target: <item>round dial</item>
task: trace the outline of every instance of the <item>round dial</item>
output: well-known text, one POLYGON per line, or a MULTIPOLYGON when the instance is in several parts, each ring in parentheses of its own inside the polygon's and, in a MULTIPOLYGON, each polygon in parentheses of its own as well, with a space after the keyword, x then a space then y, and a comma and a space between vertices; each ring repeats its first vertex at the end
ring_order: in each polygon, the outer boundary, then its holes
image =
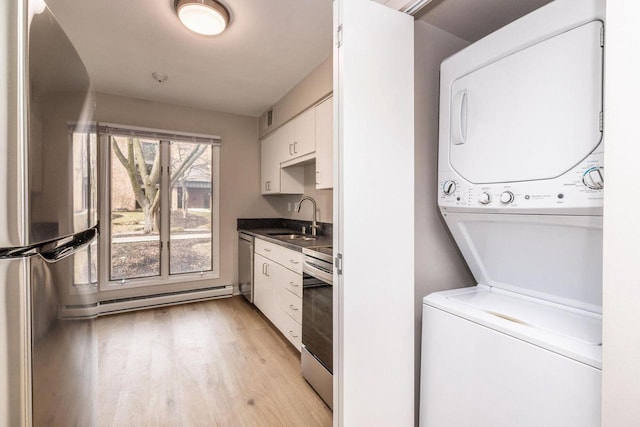
POLYGON ((508 204, 514 201, 514 195, 513 193, 509 191, 506 191, 502 193, 500 197, 500 202, 504 204, 508 204))
POLYGON ((455 192, 456 188, 456 183, 450 179, 443 184, 443 191, 445 195, 451 195, 455 192))
POLYGON ((485 192, 484 192, 479 195, 479 202, 484 205, 489 204, 491 201, 491 197, 489 193, 485 192))
POLYGON ((604 167, 593 167, 584 172, 582 179, 584 185, 591 189, 598 190, 604 188, 604 167))

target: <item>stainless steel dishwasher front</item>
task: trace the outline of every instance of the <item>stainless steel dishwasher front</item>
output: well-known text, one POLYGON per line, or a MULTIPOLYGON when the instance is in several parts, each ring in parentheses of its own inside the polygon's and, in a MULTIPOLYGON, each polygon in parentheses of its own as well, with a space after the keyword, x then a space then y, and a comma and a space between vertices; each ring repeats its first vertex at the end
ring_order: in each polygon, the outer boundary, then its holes
POLYGON ((253 288, 254 280, 253 275, 254 253, 254 237, 248 234, 242 232, 238 232, 238 283, 240 293, 250 302, 253 303, 253 288))

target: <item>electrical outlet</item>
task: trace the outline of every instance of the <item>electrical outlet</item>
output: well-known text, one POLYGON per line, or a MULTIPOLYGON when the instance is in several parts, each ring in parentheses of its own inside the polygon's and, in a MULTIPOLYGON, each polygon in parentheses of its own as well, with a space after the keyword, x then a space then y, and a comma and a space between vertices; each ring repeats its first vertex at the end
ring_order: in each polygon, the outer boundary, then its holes
POLYGON ((292 208, 291 202, 288 202, 288 206, 287 211, 290 212, 292 211, 291 206, 292 208))

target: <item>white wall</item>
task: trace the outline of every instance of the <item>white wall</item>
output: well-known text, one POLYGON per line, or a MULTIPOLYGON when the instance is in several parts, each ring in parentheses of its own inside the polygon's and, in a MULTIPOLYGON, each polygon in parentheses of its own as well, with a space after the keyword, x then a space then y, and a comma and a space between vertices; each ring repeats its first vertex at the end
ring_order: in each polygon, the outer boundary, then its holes
POLYGON ((273 109, 273 121, 271 125, 267 127, 265 115, 261 115, 259 123, 259 134, 260 138, 265 136, 331 93, 333 89, 332 66, 332 54, 311 72, 295 85, 279 100, 269 109, 273 109))
POLYGON ((638 132, 638 119, 640 112, 636 100, 640 99, 640 51, 638 47, 640 6, 637 0, 606 0, 605 85, 605 152, 606 186, 604 216, 603 350, 603 427, 635 427, 640 425, 640 261, 638 248, 640 244, 640 200, 637 186, 640 181, 640 138, 638 132))
MULTIPOLYGON (((263 127, 264 116, 260 117, 259 132, 261 138, 314 105, 333 91, 332 54, 299 82, 277 102, 272 106, 273 112, 273 124, 267 128, 263 127)), ((333 190, 315 190, 315 161, 304 166, 304 194, 313 197, 317 203, 317 221, 333 223, 333 190)), ((281 204, 279 217, 303 220, 312 220, 312 205, 307 202, 304 203, 300 213, 295 213, 295 205, 303 195, 286 195, 282 196, 265 196, 275 203, 279 200, 281 204)))
MULTIPOLYGON (((414 30, 415 44, 415 260, 415 340, 416 402, 419 402, 419 392, 422 308, 422 298, 432 292, 461 287, 475 284, 440 214, 437 204, 437 165, 439 101, 439 71, 442 60, 466 46, 467 42, 425 22, 416 21, 414 30)), ((420 407, 416 404, 416 416, 420 407)))
MULTIPOLYGON (((224 285, 237 283, 237 243, 236 218, 273 217, 281 217, 281 200, 265 198, 260 195, 260 147, 257 141, 257 118, 184 107, 125 97, 103 94, 97 94, 97 120, 103 122, 171 130, 219 135, 222 140, 220 158, 220 278, 214 281, 191 283, 177 286, 178 289, 224 285)), ((127 291, 103 292, 100 299, 105 299, 142 294, 149 291, 142 289, 131 289, 127 291)), ((156 291, 175 290, 176 286, 166 289, 161 286, 155 286, 156 291)))
MULTIPOLYGON (((317 190, 315 187, 316 178, 315 169, 315 162, 307 164, 304 168, 304 194, 313 197, 317 203, 317 220, 320 222, 333 223, 333 190, 317 190)), ((303 203, 300 213, 295 213, 295 205, 300 199, 302 195, 287 195, 282 197, 282 217, 301 220, 311 220, 313 215, 312 205, 308 202, 303 203)))

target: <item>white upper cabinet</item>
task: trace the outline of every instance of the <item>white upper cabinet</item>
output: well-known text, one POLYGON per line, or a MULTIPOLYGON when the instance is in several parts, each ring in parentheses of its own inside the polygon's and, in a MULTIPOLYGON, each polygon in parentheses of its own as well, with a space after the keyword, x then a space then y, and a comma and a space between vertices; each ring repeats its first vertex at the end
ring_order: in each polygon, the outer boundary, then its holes
POLYGON ((316 189, 329 189, 333 188, 333 97, 330 98, 315 107, 315 132, 316 154, 316 189))
POLYGON ((279 191, 279 183, 280 165, 278 160, 277 162, 277 142, 274 134, 261 141, 261 190, 262 194, 269 194, 273 190, 279 191))
POLYGON ((316 189, 329 189, 333 187, 333 166, 332 97, 317 106, 308 109, 291 121, 282 126, 262 141, 261 146, 261 191, 262 195, 275 194, 304 194, 304 165, 319 156, 316 177, 316 189), (319 144, 319 152, 316 151, 319 144))
POLYGON ((291 158, 297 158, 312 153, 316 150, 316 123, 315 112, 313 108, 307 110, 297 117, 293 122, 294 133, 292 143, 291 158))
POLYGON ((286 133, 275 132, 261 142, 261 192, 263 195, 274 194, 300 194, 304 193, 304 170, 303 166, 290 167, 282 169, 281 166, 286 148, 287 141, 284 137, 286 133))

